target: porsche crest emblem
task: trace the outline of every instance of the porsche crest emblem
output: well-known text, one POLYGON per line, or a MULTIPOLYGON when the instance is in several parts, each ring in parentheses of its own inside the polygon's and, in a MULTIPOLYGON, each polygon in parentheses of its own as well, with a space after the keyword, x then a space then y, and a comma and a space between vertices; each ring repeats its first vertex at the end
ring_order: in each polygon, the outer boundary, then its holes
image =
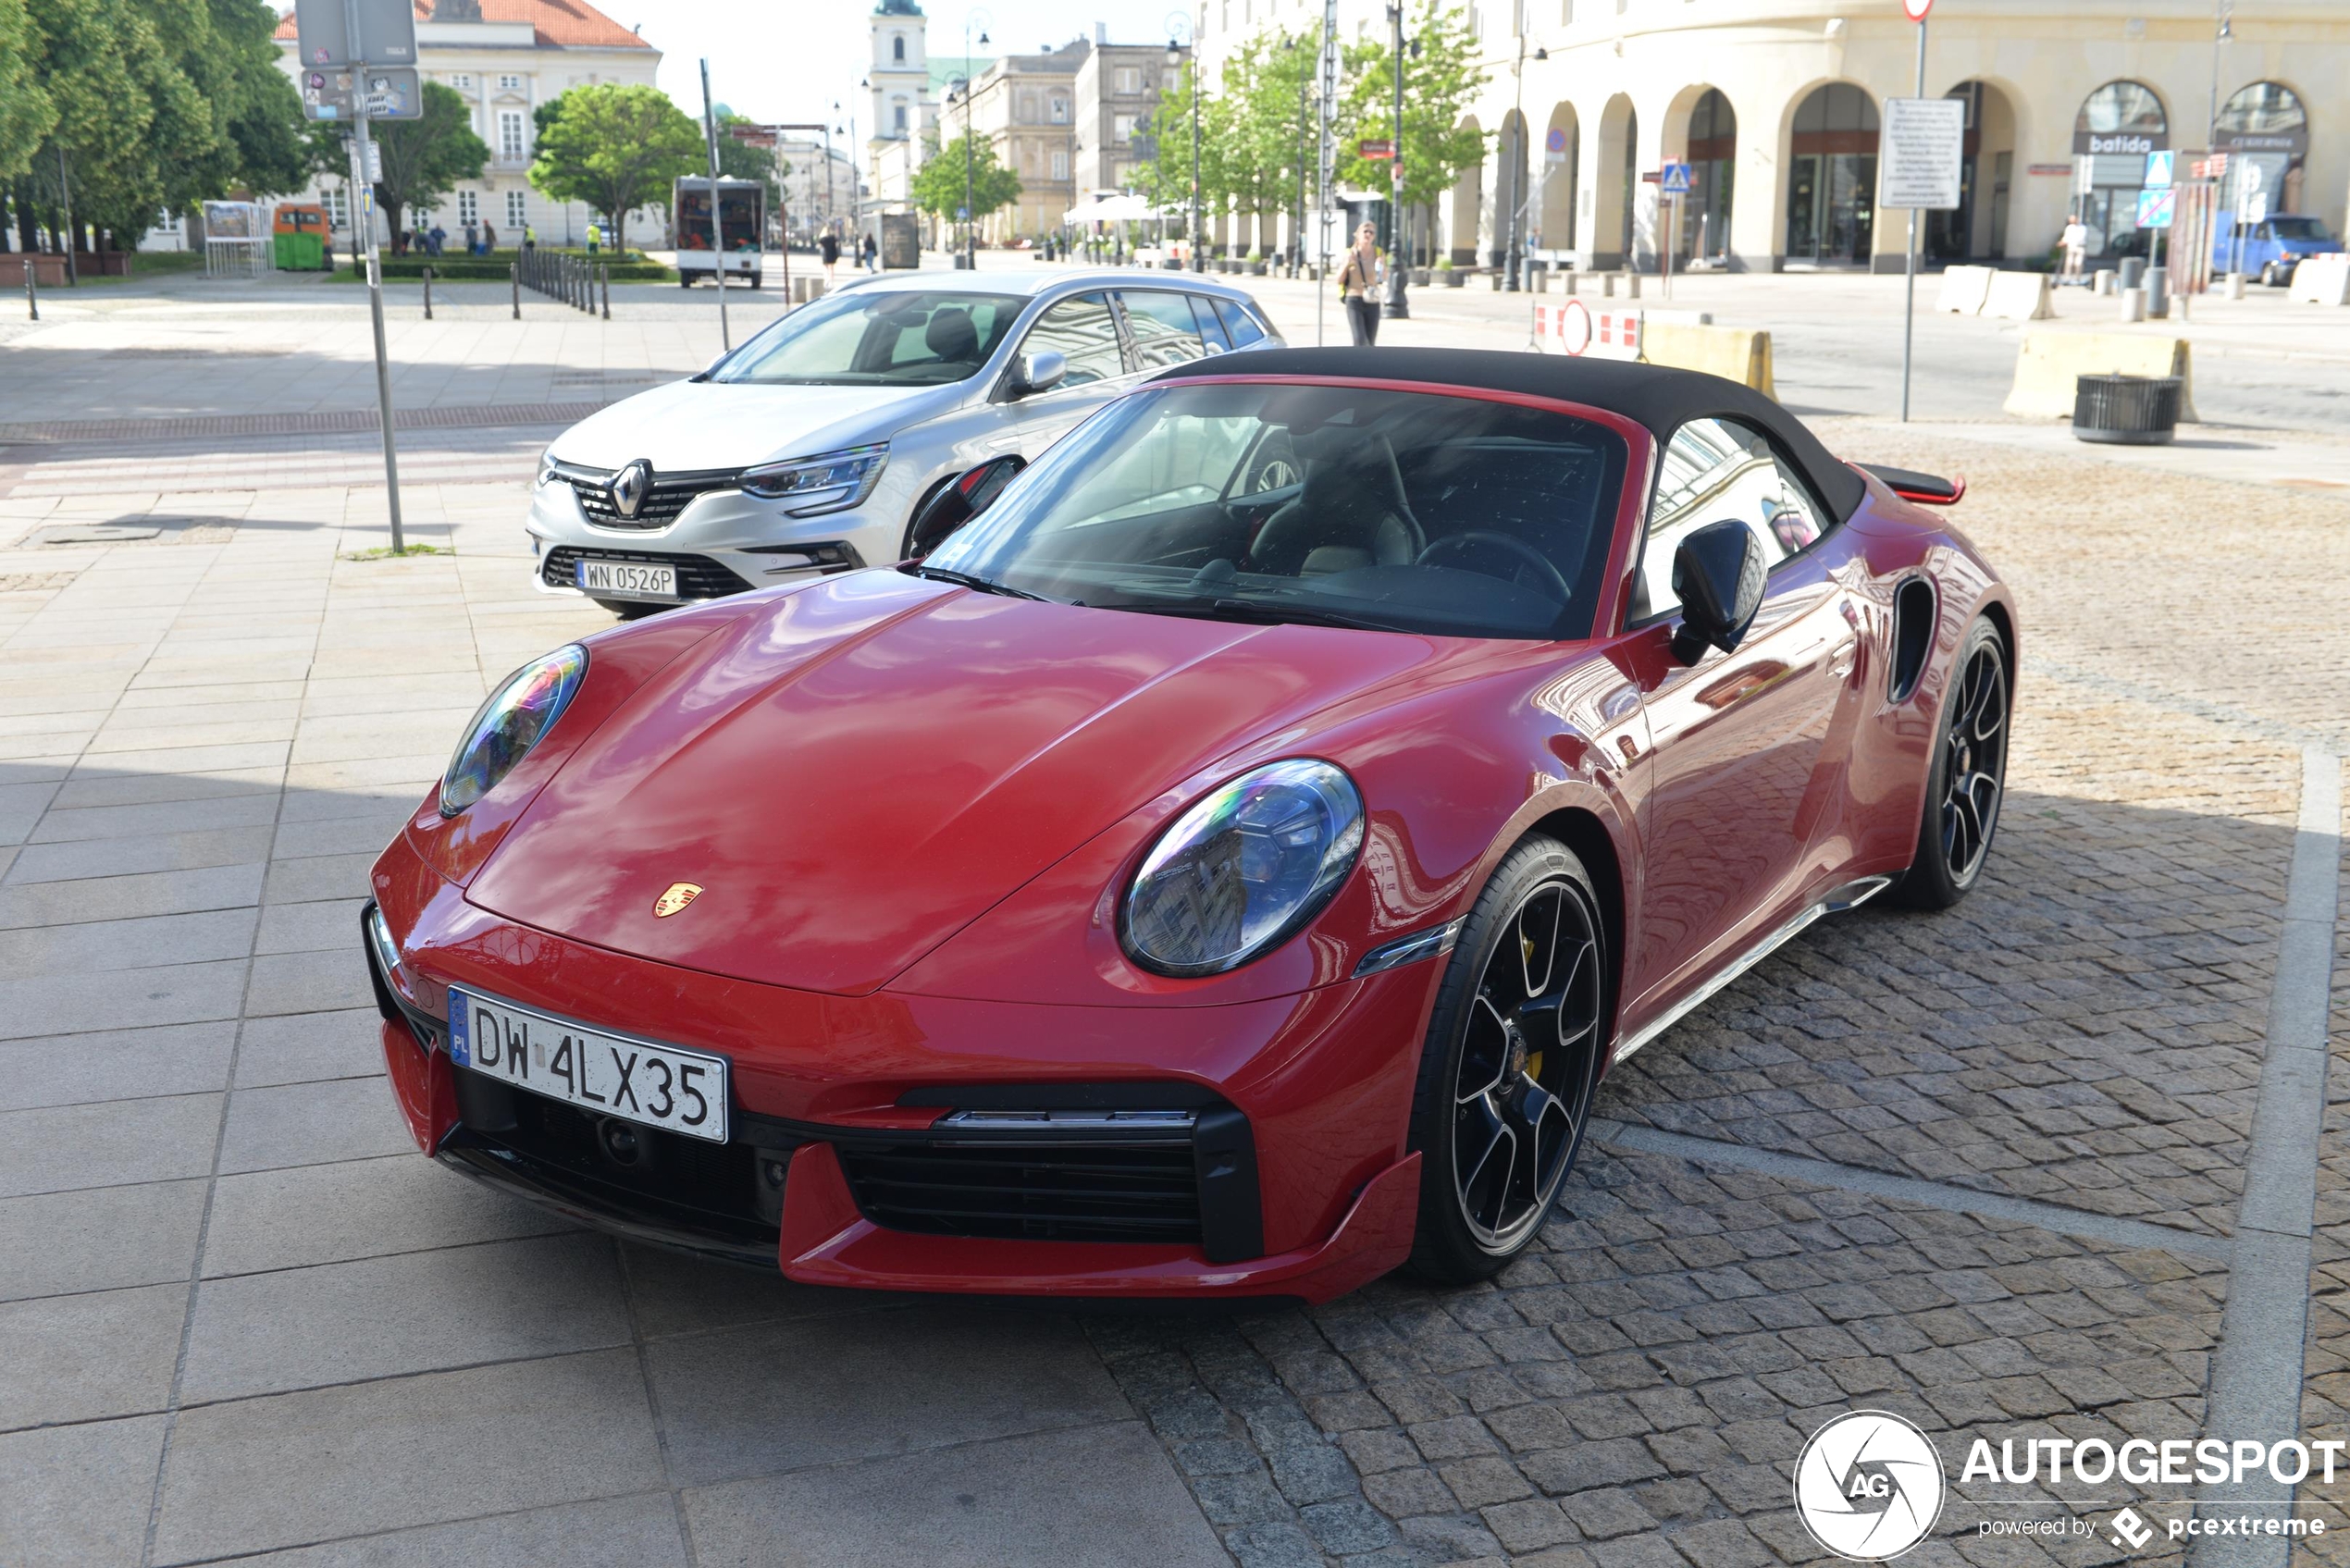
POLYGON ((681 912, 705 890, 700 885, 686 882, 673 883, 654 903, 653 913, 656 918, 666 918, 681 912))

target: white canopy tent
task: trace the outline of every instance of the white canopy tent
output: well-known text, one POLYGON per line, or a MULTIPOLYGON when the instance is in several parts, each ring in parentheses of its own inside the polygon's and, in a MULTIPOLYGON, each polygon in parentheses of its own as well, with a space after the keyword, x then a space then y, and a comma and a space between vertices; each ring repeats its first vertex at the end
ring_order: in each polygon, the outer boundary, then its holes
POLYGON ((1157 209, 1144 196, 1128 194, 1095 197, 1070 209, 1064 214, 1064 222, 1070 224, 1084 224, 1095 222, 1146 221, 1183 216, 1179 209, 1157 209))

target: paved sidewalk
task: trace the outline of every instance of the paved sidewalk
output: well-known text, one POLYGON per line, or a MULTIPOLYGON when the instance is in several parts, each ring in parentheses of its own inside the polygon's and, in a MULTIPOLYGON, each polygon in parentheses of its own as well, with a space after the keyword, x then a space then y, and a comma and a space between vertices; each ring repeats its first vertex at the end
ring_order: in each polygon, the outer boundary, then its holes
MULTIPOLYGON (((1612 1078, 1589 1157, 1536 1251, 1490 1289, 1441 1292, 1391 1278, 1320 1310, 1122 1311, 822 1292, 613 1245, 477 1190, 413 1154, 390 1106, 354 929, 365 866, 430 779, 489 680, 604 617, 530 589, 516 522, 536 426, 415 433, 410 528, 455 554, 392 562, 347 559, 385 540, 369 437, 331 433, 11 449, 0 492, 0 1564, 179 1563, 278 1553, 278 1563, 1187 1563, 1732 1568, 1822 1560, 1787 1505, 1793 1454, 1821 1420, 1861 1404, 1908 1414, 1958 1456, 1972 1438, 2199 1436, 2232 1344, 2303 1365, 2306 1435, 2343 1437, 2350 1388, 2350 940, 2335 968, 2330 1112, 2316 1152, 2306 1340, 2281 1347, 2239 1329, 2243 1194, 2279 1147, 2255 1117, 2270 1056, 2288 878, 2331 842, 2301 819, 2309 783, 2350 748, 2350 500, 2103 464, 2075 452, 1852 422, 1824 428, 1851 456, 1971 474, 1959 520, 2010 574, 2025 613, 2018 731, 2000 848, 1978 894, 1939 917, 1866 910, 1813 927, 1612 1078), (155 537, 113 545, 34 543, 47 529, 149 520, 155 537)), ((2099 1533, 2053 1543, 1978 1535, 1985 1521, 2064 1514, 2044 1487, 1963 1482, 1917 1562, 1989 1568, 2181 1561, 2174 1545, 2128 1554, 2099 1533)), ((2350 1511, 2311 1484, 2297 1505, 2338 1533, 2297 1548, 2296 1562, 2350 1562, 2350 1511)), ((2158 1527, 2195 1503, 2192 1492, 2132 1500, 2158 1527)))

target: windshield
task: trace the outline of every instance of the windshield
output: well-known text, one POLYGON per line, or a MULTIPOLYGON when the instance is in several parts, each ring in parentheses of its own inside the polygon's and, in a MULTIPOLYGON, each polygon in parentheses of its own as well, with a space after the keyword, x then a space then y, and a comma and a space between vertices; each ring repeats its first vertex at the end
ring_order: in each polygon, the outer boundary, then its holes
POLYGON ((2307 216, 2281 216, 2271 220, 2275 236, 2280 239, 2321 241, 2331 237, 2320 220, 2307 216))
POLYGON ((979 372, 1007 335, 1026 301, 1017 296, 921 290, 854 290, 825 296, 782 317, 724 361, 710 374, 711 381, 797 385, 933 385, 964 380, 979 372))
POLYGON ((1012 483, 994 506, 930 557, 930 564, 1030 594, 1096 607, 1241 620, 1288 620, 1461 636, 1551 639, 1589 636, 1627 456, 1623 438, 1603 426, 1561 414, 1468 397, 1322 386, 1180 383, 1144 390, 1103 411, 1012 483))

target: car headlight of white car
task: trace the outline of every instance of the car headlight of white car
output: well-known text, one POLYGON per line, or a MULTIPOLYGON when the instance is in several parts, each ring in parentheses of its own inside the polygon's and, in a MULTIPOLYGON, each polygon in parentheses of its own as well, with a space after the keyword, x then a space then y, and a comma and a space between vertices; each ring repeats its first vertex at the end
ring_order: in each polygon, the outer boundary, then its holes
POLYGON ((542 452, 538 460, 534 488, 543 488, 553 480, 556 475, 558 464, 550 447, 542 452))
POLYGON ((886 442, 753 467, 745 473, 740 486, 744 493, 761 499, 783 500, 788 516, 808 516, 846 510, 860 504, 869 497, 880 477, 888 457, 886 442))
POLYGON ((1288 939, 1325 907, 1355 862, 1365 837, 1360 792, 1342 771, 1325 761, 1295 758, 1255 769, 1208 793, 1174 820, 1146 855, 1123 901, 1122 934, 1128 954, 1144 968, 1174 977, 1214 974, 1238 968, 1288 939))

